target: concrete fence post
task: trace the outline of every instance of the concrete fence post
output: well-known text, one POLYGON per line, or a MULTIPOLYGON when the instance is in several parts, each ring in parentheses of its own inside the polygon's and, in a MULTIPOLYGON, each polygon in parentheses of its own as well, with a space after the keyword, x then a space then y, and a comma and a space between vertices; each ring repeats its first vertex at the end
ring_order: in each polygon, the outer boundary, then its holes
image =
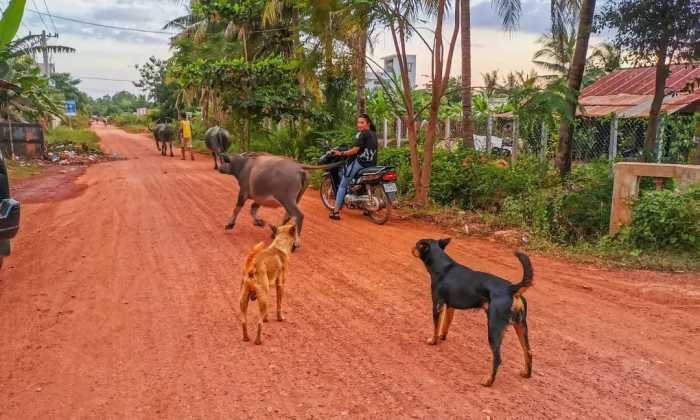
POLYGON ((657 126, 656 140, 657 138, 656 145, 657 148, 656 153, 656 162, 659 163, 661 162, 663 155, 664 142, 665 124, 665 119, 659 116, 659 123, 657 126))
POLYGON ((397 147, 401 147, 402 127, 402 122, 400 117, 397 117, 396 122, 396 143, 397 147))
POLYGON ((491 149, 492 138, 493 132, 493 116, 492 114, 488 114, 487 121, 487 127, 486 138, 485 151, 486 153, 490 153, 491 149))
POLYGON ((383 121, 383 138, 384 148, 387 148, 388 146, 388 122, 387 118, 384 118, 383 121))
POLYGON ((610 125, 610 133, 609 154, 608 152, 609 161, 612 165, 617 157, 618 139, 618 119, 617 115, 613 114, 612 119, 610 125))
POLYGON ((513 120, 512 131, 512 147, 511 160, 512 164, 516 163, 518 158, 519 150, 518 137, 519 139, 519 122, 517 116, 514 116, 513 120))

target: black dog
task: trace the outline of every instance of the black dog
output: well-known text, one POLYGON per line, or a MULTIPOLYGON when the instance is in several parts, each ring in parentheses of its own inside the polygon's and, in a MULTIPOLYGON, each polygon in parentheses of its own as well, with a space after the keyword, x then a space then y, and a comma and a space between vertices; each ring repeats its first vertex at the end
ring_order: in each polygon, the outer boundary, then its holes
POLYGON ((512 324, 517 334, 523 350, 525 366, 520 375, 529 379, 532 371, 532 357, 528 339, 528 331, 526 319, 527 303, 523 295, 528 288, 532 286, 533 270, 528 256, 520 251, 516 251, 515 255, 523 266, 524 276, 520 283, 514 284, 491 274, 474 271, 457 263, 443 251, 451 239, 434 240, 424 239, 417 242, 412 254, 422 260, 431 276, 434 330, 433 336, 428 340, 428 344, 435 345, 439 338, 445 340, 456 309, 484 308, 487 313, 489 342, 493 356, 492 372, 482 380, 482 385, 489 386, 493 384, 501 359, 500 350, 503 334, 508 324, 512 324))

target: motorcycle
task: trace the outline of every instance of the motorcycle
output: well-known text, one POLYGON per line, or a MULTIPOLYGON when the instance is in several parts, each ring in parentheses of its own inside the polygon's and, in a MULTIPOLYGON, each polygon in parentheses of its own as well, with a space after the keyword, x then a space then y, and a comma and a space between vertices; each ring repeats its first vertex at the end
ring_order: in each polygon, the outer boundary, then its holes
MULTIPOLYGON (((396 184, 397 174, 392 166, 374 166, 361 169, 354 179, 350 181, 344 203, 347 209, 362 209, 366 215, 376 224, 384 224, 389 220, 398 189, 396 184)), ((335 207, 336 194, 342 178, 342 172, 346 166, 346 158, 335 156, 334 151, 347 151, 349 146, 342 146, 327 151, 319 160, 319 165, 327 165, 336 164, 323 174, 320 186, 320 194, 323 205, 329 210, 335 207)))

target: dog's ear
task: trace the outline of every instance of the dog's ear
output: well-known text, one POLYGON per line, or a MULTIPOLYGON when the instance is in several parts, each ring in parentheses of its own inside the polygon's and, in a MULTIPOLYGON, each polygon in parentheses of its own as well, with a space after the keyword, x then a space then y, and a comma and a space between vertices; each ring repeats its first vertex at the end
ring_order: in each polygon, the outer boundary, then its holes
POLYGON ((412 250, 412 254, 416 257, 419 257, 428 250, 429 246, 425 241, 422 240, 417 242, 415 246, 412 250))
POLYGON ((444 250, 451 240, 451 238, 446 238, 444 239, 440 239, 438 242, 439 247, 444 250))

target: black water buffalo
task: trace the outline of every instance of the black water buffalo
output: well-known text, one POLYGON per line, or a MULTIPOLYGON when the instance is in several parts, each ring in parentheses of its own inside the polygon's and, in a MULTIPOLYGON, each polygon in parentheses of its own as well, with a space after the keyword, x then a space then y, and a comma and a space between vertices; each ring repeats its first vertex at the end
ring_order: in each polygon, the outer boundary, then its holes
POLYGON ((229 155, 221 153, 222 162, 219 168, 219 172, 231 175, 237 178, 239 185, 239 191, 236 205, 232 215, 224 229, 230 230, 234 228, 237 217, 246 201, 250 199, 254 201, 251 207, 251 213, 255 226, 264 226, 265 222, 257 217, 257 212, 260 207, 283 207, 286 212, 283 224, 294 218, 296 223, 296 230, 295 247, 300 246, 300 237, 304 216, 297 205, 309 184, 308 175, 303 166, 291 159, 262 153, 254 153, 229 155))
POLYGON ((221 154, 226 153, 231 143, 229 132, 225 129, 218 126, 215 126, 208 129, 205 133, 205 140, 207 148, 211 151, 214 158, 215 168, 213 169, 218 169, 219 162, 224 163, 221 157, 221 154))
POLYGON ((174 156, 172 148, 172 142, 174 134, 174 130, 167 124, 161 123, 157 124, 155 128, 151 129, 156 143, 157 149, 161 152, 162 156, 167 156, 167 147, 169 143, 170 149, 170 157, 174 156))

